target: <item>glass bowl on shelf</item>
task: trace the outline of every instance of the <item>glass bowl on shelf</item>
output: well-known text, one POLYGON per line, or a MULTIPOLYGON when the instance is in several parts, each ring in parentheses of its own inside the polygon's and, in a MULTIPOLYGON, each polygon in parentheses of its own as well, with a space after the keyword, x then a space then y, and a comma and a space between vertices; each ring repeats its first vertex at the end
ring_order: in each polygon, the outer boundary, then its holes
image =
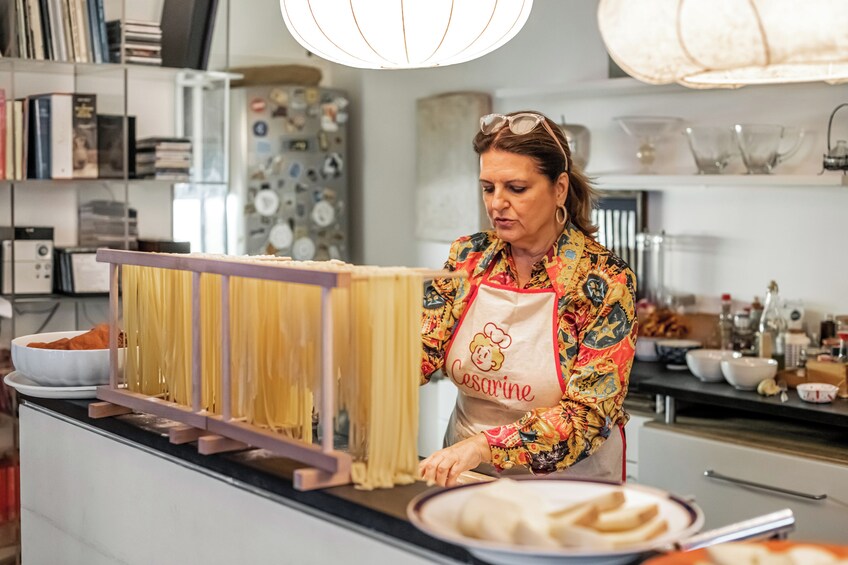
POLYGON ((626 133, 637 141, 638 147, 636 155, 641 165, 640 174, 651 174, 655 173, 653 166, 656 159, 656 144, 666 138, 681 131, 684 124, 684 119, 673 117, 647 116, 621 116, 614 119, 626 133))

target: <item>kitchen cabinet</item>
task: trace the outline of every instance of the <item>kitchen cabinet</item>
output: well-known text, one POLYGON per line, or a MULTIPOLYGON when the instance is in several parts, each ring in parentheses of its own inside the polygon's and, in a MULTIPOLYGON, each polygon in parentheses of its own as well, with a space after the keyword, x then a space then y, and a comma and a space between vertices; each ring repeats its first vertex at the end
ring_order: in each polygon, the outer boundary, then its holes
POLYGON ((848 465, 810 457, 734 443, 730 439, 707 438, 676 430, 674 426, 652 423, 642 427, 639 436, 639 477, 641 483, 665 489, 684 497, 693 497, 705 514, 705 530, 789 507, 795 514, 796 530, 791 539, 824 541, 844 543, 848 534, 848 465), (739 480, 762 486, 758 487, 742 484, 739 480))
POLYGON ((644 424, 652 420, 652 416, 643 415, 630 412, 630 419, 625 427, 626 447, 626 475, 628 481, 632 481, 639 482, 639 451, 640 435, 644 424))

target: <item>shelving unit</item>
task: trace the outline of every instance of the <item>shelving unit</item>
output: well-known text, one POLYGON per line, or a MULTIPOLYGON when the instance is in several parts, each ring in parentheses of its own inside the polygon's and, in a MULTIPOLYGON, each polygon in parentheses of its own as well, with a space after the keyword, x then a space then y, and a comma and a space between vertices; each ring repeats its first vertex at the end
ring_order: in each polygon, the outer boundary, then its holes
MULTIPOLYGON (((174 233, 187 224, 197 227, 195 240, 216 242, 226 246, 226 217, 210 217, 208 202, 215 200, 214 210, 226 215, 226 206, 216 206, 227 201, 228 185, 229 84, 242 75, 216 70, 207 71, 130 64, 61 62, 3 57, 0 61, 0 86, 9 100, 51 92, 91 93, 97 96, 97 113, 123 116, 125 133, 129 116, 136 116, 136 137, 165 136, 184 136, 192 139, 194 149, 191 178, 185 181, 128 178, 129 154, 124 150, 123 178, 33 179, 14 180, 0 179, 0 226, 53 226, 55 247, 73 247, 79 243, 78 209, 82 203, 100 199, 122 202, 138 211, 139 235, 144 238, 177 239, 174 233), (196 213, 198 217, 187 217, 186 210, 196 213)), ((21 295, 18 288, 10 294, 0 296, 12 303, 13 308, 58 304, 68 326, 72 318, 80 321, 80 307, 97 305, 96 319, 105 321, 107 301, 101 296, 21 295)), ((30 331, 19 329, 14 315, 12 319, 0 321, 0 344, 30 331)), ((129 215, 125 210, 123 248, 130 248, 129 215)), ((228 1, 222 11, 228 19, 228 1)))
POLYGON ((819 175, 734 175, 672 175, 597 173, 588 172, 589 176, 595 179, 595 186, 601 190, 613 190, 634 189, 652 191, 668 191, 702 189, 717 187, 794 188, 806 188, 813 187, 843 189, 848 186, 848 175, 829 172, 819 175))

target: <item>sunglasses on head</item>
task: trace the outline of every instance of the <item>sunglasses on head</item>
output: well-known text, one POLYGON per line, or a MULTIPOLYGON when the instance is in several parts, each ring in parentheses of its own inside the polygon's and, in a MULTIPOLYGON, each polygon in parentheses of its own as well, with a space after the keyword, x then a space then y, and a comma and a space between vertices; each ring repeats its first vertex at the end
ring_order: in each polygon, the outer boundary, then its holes
POLYGON ((568 158, 561 144, 544 117, 542 115, 533 113, 521 113, 508 116, 501 114, 489 114, 480 118, 480 128, 481 132, 487 135, 494 134, 501 130, 506 125, 512 133, 518 135, 524 135, 530 133, 541 123, 559 148, 564 158, 566 165, 564 170, 568 171, 568 158))

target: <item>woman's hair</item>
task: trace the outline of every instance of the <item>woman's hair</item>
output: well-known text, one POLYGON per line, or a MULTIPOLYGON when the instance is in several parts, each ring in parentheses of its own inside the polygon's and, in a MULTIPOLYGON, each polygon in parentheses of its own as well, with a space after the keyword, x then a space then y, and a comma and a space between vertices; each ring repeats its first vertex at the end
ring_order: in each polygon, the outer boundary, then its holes
POLYGON ((591 215, 598 195, 586 176, 573 162, 570 149, 563 133, 559 126, 541 113, 533 111, 519 111, 505 115, 510 116, 522 113, 532 113, 542 116, 555 134, 567 157, 567 163, 563 160, 563 155, 556 143, 542 123, 527 134, 514 134, 506 125, 493 134, 486 134, 479 130, 473 141, 474 150, 479 155, 491 150, 499 150, 531 157, 538 165, 538 170, 554 183, 565 170, 567 165, 569 181, 568 193, 565 204, 568 214, 568 219, 583 233, 591 237, 597 232, 598 228, 592 224, 591 215))

